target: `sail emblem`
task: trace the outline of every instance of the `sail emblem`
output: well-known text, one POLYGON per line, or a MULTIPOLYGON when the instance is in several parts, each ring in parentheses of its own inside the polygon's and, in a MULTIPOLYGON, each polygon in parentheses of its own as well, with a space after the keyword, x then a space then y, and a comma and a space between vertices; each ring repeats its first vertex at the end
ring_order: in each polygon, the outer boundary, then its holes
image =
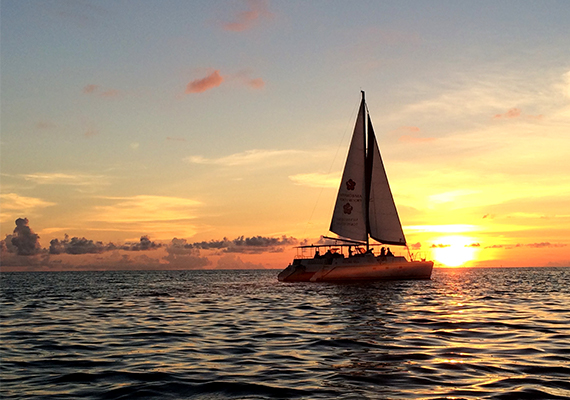
POLYGON ((356 185, 356 181, 355 183, 352 179, 350 179, 346 182, 347 190, 354 190, 356 185))
POLYGON ((353 207, 349 204, 351 203, 347 203, 343 206, 343 210, 345 214, 351 214, 351 213, 353 209, 353 207))

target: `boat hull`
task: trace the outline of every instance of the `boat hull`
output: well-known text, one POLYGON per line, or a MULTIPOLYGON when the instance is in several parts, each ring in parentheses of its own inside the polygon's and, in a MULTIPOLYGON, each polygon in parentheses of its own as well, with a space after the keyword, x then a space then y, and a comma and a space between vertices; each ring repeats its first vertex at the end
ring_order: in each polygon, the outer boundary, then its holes
POLYGON ((370 255, 366 257, 358 257, 340 258, 331 260, 311 259, 297 259, 278 275, 278 280, 282 282, 340 282, 363 281, 408 280, 430 279, 433 267, 433 261, 409 261, 402 257, 375 257, 370 255))

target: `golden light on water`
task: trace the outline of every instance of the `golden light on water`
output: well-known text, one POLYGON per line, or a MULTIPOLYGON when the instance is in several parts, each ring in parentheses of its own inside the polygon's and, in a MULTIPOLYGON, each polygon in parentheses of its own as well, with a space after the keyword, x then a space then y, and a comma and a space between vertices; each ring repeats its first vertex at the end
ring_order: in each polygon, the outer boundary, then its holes
POLYGON ((433 246, 433 257, 437 262, 449 267, 456 267, 461 266, 471 261, 476 260, 479 249, 478 243, 473 238, 457 235, 438 237, 433 246))

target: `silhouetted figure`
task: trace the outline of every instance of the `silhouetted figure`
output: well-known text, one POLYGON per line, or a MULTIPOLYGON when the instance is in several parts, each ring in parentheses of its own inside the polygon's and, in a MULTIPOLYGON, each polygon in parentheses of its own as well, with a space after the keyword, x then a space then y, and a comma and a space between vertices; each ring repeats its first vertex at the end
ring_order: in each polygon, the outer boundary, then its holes
POLYGON ((394 256, 392 252, 391 252, 389 248, 387 250, 386 256, 392 257, 394 256))
POLYGON ((384 257, 386 255, 386 251, 384 247, 382 247, 381 250, 380 256, 384 257))

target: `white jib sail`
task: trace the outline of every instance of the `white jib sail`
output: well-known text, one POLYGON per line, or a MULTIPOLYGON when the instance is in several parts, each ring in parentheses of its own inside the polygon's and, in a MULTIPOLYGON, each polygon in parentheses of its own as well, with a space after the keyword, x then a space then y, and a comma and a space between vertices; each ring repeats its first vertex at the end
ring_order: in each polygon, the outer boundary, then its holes
POLYGON ((367 239, 365 199, 365 162, 364 107, 364 99, 361 103, 350 146, 334 210, 330 228, 331 231, 343 237, 363 241, 367 239))
MULTIPOLYGON (((376 139, 374 137, 373 144, 373 160, 370 192, 369 213, 370 236, 380 242, 390 244, 398 244, 405 245, 406 241, 389 184, 376 139)), ((369 135, 374 135, 371 122, 369 124, 369 135)))

